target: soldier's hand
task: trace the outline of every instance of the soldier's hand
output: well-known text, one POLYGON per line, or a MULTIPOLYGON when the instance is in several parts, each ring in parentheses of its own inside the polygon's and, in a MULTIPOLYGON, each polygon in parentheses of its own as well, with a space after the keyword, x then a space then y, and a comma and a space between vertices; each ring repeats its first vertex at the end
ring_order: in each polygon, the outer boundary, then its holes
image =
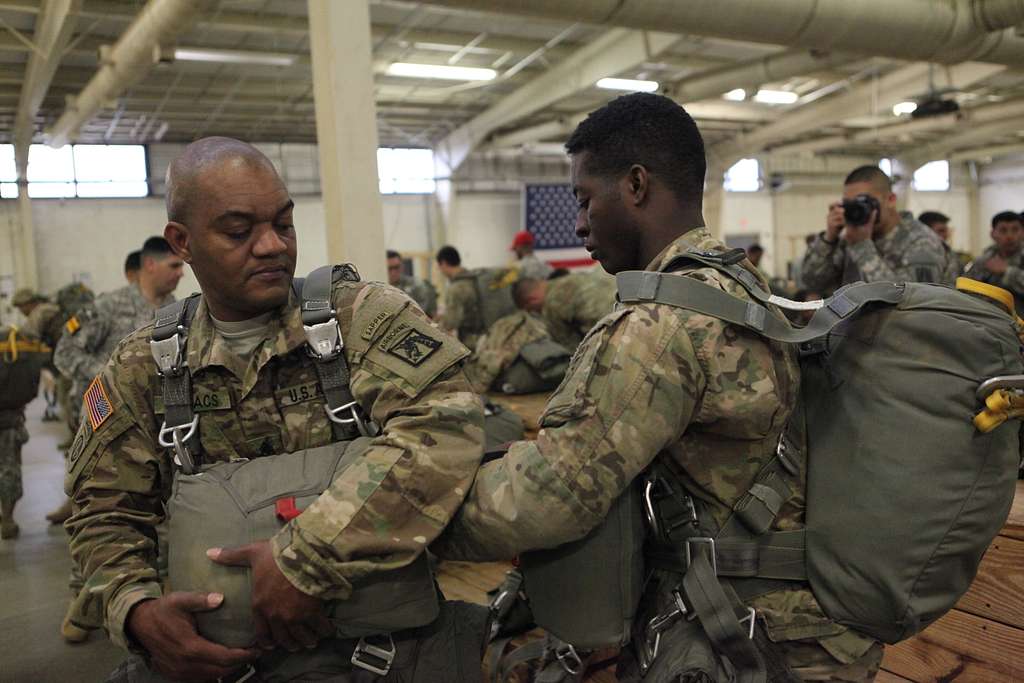
POLYGON ((844 214, 841 202, 833 202, 829 207, 826 223, 825 237, 829 242, 834 242, 838 239, 839 235, 845 224, 844 214))
POLYGON ((878 218, 878 212, 873 210, 868 220, 865 224, 856 226, 845 224, 843 231, 843 238, 846 243, 850 245, 865 241, 872 237, 874 226, 878 218))
POLYGON ((129 614, 126 624, 127 633, 149 654, 152 668, 174 680, 189 681, 208 681, 227 676, 258 658, 261 653, 256 649, 228 648, 205 639, 198 634, 193 613, 216 609, 223 603, 223 595, 212 593, 173 592, 158 599, 146 600, 135 605, 129 614))
POLYGON ((313 648, 321 638, 329 637, 334 634, 334 628, 326 618, 322 601, 299 590, 285 577, 276 564, 269 541, 262 541, 231 549, 212 548, 206 552, 209 558, 220 564, 234 566, 249 566, 252 571, 252 602, 257 643, 262 648, 271 649, 276 645, 294 652, 304 647, 313 648))
POLYGON ((985 268, 992 273, 997 275, 1001 275, 1005 273, 1008 267, 1008 262, 1000 256, 995 256, 985 261, 985 268))

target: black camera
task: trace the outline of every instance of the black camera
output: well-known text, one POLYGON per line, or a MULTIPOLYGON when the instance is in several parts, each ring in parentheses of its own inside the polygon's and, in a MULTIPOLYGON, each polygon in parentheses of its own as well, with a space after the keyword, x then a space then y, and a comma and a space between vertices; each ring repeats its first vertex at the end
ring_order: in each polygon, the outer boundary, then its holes
POLYGON ((880 213, 880 205, 877 199, 870 195, 866 194, 861 194, 851 199, 844 199, 842 205, 846 224, 853 226, 861 226, 867 224, 871 217, 873 211, 880 213))

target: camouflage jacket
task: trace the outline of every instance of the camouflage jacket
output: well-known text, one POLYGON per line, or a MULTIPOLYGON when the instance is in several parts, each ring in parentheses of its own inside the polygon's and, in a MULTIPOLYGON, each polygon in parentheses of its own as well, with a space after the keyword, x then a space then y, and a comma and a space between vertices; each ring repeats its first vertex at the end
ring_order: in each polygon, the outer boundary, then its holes
POLYGON ((611 311, 615 303, 616 285, 614 278, 596 273, 572 273, 549 281, 542 314, 551 335, 555 340, 571 351, 575 350, 589 330, 603 317, 611 311))
MULTIPOLYGON (((773 458, 777 441, 791 412, 800 378, 795 349, 763 339, 750 332, 694 312, 654 303, 623 305, 602 319, 579 345, 565 378, 546 405, 537 441, 513 442, 505 457, 483 465, 462 509, 434 550, 443 557, 478 561, 512 557, 524 551, 553 547, 581 538, 597 526, 624 489, 657 458, 682 472, 692 496, 707 505, 717 524, 723 524, 767 460, 773 458)), ((847 662, 859 657, 874 643, 827 619, 808 587, 775 591, 757 598, 750 603, 765 620, 771 640, 816 639, 847 662)), ((682 252, 726 249, 702 227, 679 237, 647 267, 659 271, 682 252)), ((703 268, 684 274, 750 301, 742 286, 716 270, 703 268)), ((776 528, 791 529, 804 522, 803 496, 798 494, 781 509, 776 528)))
MULTIPOLYGON (((466 368, 467 374, 478 392, 485 393, 491 390, 491 384, 517 359, 524 345, 550 336, 541 318, 524 311, 519 311, 501 319, 482 336, 466 368)), ((494 390, 501 390, 498 385, 494 390)))
MULTIPOLYGON (((473 480, 483 449, 483 408, 460 367, 469 351, 439 330, 401 291, 382 284, 338 281, 331 292, 351 371, 350 386, 356 400, 382 430, 361 462, 347 469, 320 498, 270 540, 278 565, 291 582, 306 593, 325 599, 345 599, 351 592, 352 582, 379 570, 393 569, 411 563, 446 525, 473 480)), ((157 444, 163 398, 149 346, 152 324, 133 333, 118 345, 91 392, 102 393, 105 404, 85 413, 70 452, 65 486, 76 512, 67 523, 72 554, 86 580, 76 608, 85 625, 105 625, 113 641, 125 646, 124 622, 133 604, 162 594, 156 567, 156 526, 162 522, 174 475, 173 456, 157 444)), ((202 459, 206 462, 258 457, 324 445, 333 441, 314 364, 308 353, 298 303, 294 297, 269 324, 266 338, 248 357, 235 356, 215 330, 204 302, 200 304, 188 336, 187 355, 199 423, 202 459)))
POLYGON ((520 278, 526 278, 544 280, 553 272, 553 268, 534 254, 529 254, 518 260, 515 266, 519 273, 520 278))
POLYGON ((841 239, 833 244, 828 243, 821 234, 811 245, 804 258, 801 274, 804 287, 829 294, 840 286, 859 281, 930 282, 953 285, 959 268, 958 263, 937 235, 929 228, 908 214, 902 214, 900 223, 886 237, 865 240, 851 246, 841 239))
POLYGON ((137 285, 132 284, 99 296, 93 302, 85 304, 67 325, 54 353, 54 363, 58 370, 75 384, 74 392, 80 395, 88 384, 104 367, 117 344, 130 333, 147 324, 152 322, 155 311, 161 306, 174 301, 173 295, 169 296, 156 307, 148 302, 137 285))
POLYGON ((1016 303, 1016 308, 1018 315, 1024 313, 1024 249, 1020 249, 1010 257, 1006 259, 1008 266, 1005 272, 1001 274, 995 274, 988 270, 985 265, 988 260, 1000 254, 996 245, 989 245, 979 257, 973 260, 964 272, 964 276, 1009 290, 1013 293, 1016 303))
POLYGON ((433 284, 425 280, 406 275, 403 275, 398 283, 398 287, 417 303, 426 314, 432 318, 436 316, 437 310, 437 292, 433 284))

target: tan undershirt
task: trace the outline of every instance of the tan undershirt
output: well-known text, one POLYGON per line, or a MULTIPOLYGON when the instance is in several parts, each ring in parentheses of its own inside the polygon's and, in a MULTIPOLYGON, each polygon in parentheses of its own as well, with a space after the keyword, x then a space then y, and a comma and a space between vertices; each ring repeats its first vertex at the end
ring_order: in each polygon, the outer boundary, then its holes
POLYGON ((211 315, 213 325, 217 332, 225 342, 232 353, 241 356, 246 356, 252 353, 256 348, 267 336, 270 319, 274 312, 269 312, 250 319, 236 322, 221 321, 211 315))

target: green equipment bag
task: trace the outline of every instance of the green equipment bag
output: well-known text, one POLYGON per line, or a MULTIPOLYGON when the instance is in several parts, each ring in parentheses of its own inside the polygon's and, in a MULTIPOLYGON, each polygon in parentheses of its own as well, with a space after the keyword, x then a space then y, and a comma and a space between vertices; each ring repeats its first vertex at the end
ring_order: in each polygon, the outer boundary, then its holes
POLYGON ((514 412, 490 401, 484 399, 484 416, 485 452, 491 452, 505 444, 523 439, 525 435, 524 421, 514 412))
POLYGON ((479 341, 472 357, 466 367, 468 376, 479 391, 495 390, 508 394, 525 394, 547 392, 557 387, 567 371, 572 355, 566 348, 552 339, 543 320, 537 316, 524 311, 517 311, 498 320, 479 341))
MULTIPOLYGON (((220 463, 202 467, 194 474, 177 473, 168 507, 168 564, 170 585, 177 591, 216 591, 226 596, 223 605, 216 610, 194 614, 199 632, 206 638, 230 647, 249 647, 254 641, 251 604, 251 570, 246 567, 227 567, 211 561, 205 554, 210 547, 232 547, 271 538, 287 521, 317 499, 346 468, 361 458, 372 439, 361 437, 349 442, 341 442, 288 454, 220 463)), ((409 566, 382 574, 356 586, 350 599, 330 603, 327 612, 340 638, 357 638, 423 626, 435 620, 439 613, 439 598, 425 552, 409 566)))
POLYGON ((522 346, 517 357, 499 377, 496 383, 505 394, 521 394, 536 393, 553 390, 560 384, 568 368, 572 355, 564 346, 547 337, 530 342, 522 346))
POLYGON ((472 281, 476 294, 479 311, 479 318, 476 327, 470 331, 477 333, 483 333, 487 331, 499 320, 517 310, 512 297, 512 287, 518 278, 518 270, 506 268, 480 268, 467 271, 457 276, 456 279, 468 279, 472 281))
POLYGON ((50 359, 51 349, 40 341, 21 335, 16 327, 0 328, 0 385, 3 389, 0 393, 0 410, 19 410, 37 397, 41 371, 50 359))
POLYGON ((618 275, 619 299, 626 303, 660 303, 692 310, 745 328, 767 338, 800 345, 802 376, 800 405, 793 415, 775 461, 737 505, 733 519, 709 538, 673 539, 688 551, 699 541, 702 551, 688 567, 711 571, 743 593, 744 579, 806 581, 830 619, 890 644, 913 636, 950 610, 969 587, 985 551, 1005 522, 1013 499, 1021 444, 1021 425, 1007 413, 978 429, 993 395, 1024 403, 1024 370, 1019 320, 1011 312, 965 283, 975 295, 928 283, 857 283, 838 290, 828 301, 792 303, 768 293, 731 253, 700 252, 682 256, 682 268, 714 267, 741 283, 756 301, 745 301, 695 279, 671 273, 626 272, 618 275), (787 475, 806 473, 806 529, 782 532, 771 530, 777 510, 797 491, 778 485, 787 475), (810 306, 818 309, 805 328, 794 328, 767 305, 794 308, 810 306))

